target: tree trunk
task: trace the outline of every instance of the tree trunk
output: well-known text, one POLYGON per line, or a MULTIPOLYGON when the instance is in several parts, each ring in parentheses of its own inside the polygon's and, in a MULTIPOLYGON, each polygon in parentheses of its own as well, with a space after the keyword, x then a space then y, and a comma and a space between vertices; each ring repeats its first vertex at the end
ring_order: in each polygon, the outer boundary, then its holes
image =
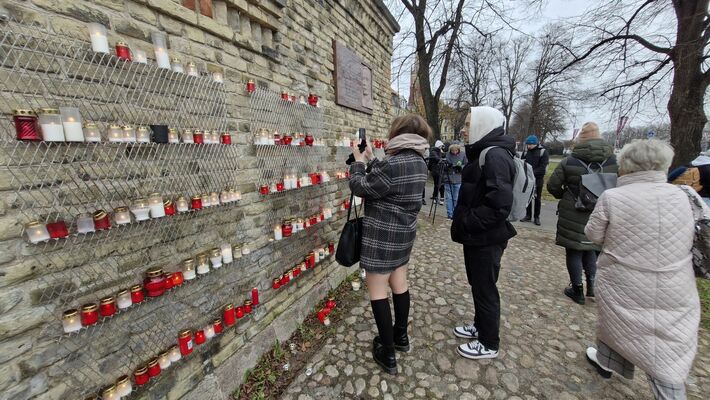
POLYGON ((671 55, 674 67, 673 86, 668 105, 668 109, 671 121, 671 143, 675 151, 675 156, 671 168, 687 164, 697 156, 701 149, 702 132, 707 120, 704 110, 704 99, 707 83, 702 71, 702 57, 705 43, 702 39, 704 28, 704 19, 707 12, 708 0, 694 1, 673 1, 677 18, 677 39, 671 55))

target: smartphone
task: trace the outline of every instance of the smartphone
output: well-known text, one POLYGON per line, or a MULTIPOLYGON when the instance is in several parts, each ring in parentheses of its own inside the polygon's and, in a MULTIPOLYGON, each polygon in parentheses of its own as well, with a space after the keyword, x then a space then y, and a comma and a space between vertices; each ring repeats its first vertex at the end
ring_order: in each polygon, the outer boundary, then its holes
POLYGON ((358 147, 361 153, 364 151, 367 145, 366 138, 366 129, 364 128, 359 128, 358 133, 359 144, 358 147))

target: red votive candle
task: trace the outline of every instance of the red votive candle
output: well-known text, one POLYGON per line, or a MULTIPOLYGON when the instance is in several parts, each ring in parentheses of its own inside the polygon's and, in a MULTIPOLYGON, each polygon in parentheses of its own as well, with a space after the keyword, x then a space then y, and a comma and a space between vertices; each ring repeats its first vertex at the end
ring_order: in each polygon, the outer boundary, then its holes
POLYGON ((144 287, 149 297, 157 297, 162 295, 165 291, 165 276, 162 268, 155 267, 146 271, 146 276, 144 280, 144 287))
POLYGON ((316 265, 315 260, 315 254, 314 252, 310 252, 308 258, 309 256, 309 262, 312 268, 313 267, 316 265))
POLYGON ((242 306, 238 306, 236 309, 235 314, 237 319, 240 319, 244 317, 244 309, 242 306))
POLYGON ((333 254, 335 251, 335 247, 334 242, 330 242, 328 245, 329 254, 333 254))
POLYGON ((134 381, 136 385, 140 386, 144 385, 148 383, 150 378, 148 374, 147 367, 148 366, 140 366, 134 373, 134 381))
POLYGON ((250 300, 246 300, 244 304, 244 311, 246 314, 250 314, 252 311, 252 301, 250 300))
POLYGON ((108 296, 100 300, 100 304, 99 311, 100 315, 104 317, 108 317, 116 313, 116 303, 114 297, 108 296))
POLYGON ((193 134, 193 142, 196 144, 203 144, 204 142, 204 133, 201 131, 195 131, 193 134))
POLYGON ((68 235, 68 230, 65 221, 55 221, 57 222, 47 223, 46 228, 51 238, 55 239, 67 237, 68 235))
POLYGON ((259 295, 258 288, 254 287, 253 289, 252 287, 251 294, 252 302, 253 306, 255 306, 259 305, 259 295))
POLYGON ((308 146, 313 146, 314 142, 314 137, 310 134, 306 134, 305 139, 305 144, 308 146))
POLYGON ((283 91, 281 93, 281 99, 287 101, 289 100, 289 96, 287 92, 283 91))
POLYGON ((98 309, 98 305, 91 303, 82 306, 80 317, 81 322, 82 326, 90 326, 98 322, 98 316, 99 318, 98 309))
POLYGON ((192 332, 189 330, 184 330, 179 333, 178 342, 180 350, 182 356, 186 356, 192 353, 193 349, 192 332))
POLYGON ((191 208, 194 210, 200 210, 202 207, 202 203, 201 196, 193 196, 191 200, 191 208))
POLYGON ((314 216, 310 218, 310 225, 312 226, 317 224, 318 222, 318 216, 314 216))
POLYGON ((222 133, 221 138, 221 143, 227 145, 232 144, 231 135, 228 133, 222 133))
POLYGON ((144 300, 144 296, 143 287, 140 285, 135 285, 130 288, 131 295, 131 299, 133 304, 137 304, 143 301, 144 300))
POLYGON ((223 332, 223 327, 222 320, 220 319, 216 319, 213 323, 214 330, 215 334, 219 334, 223 332))
POLYGON ((247 83, 246 88, 247 86, 247 91, 250 95, 251 94, 256 91, 256 86, 254 82, 251 80, 250 79, 247 83))
POLYGON ((173 287, 182 285, 184 282, 184 276, 182 272, 181 271, 177 271, 173 273, 172 273, 169 279, 170 281, 171 279, 173 287))
POLYGON ((279 289, 280 287, 280 280, 279 278, 275 278, 274 280, 273 278, 272 288, 275 289, 279 289))
POLYGON ((260 194, 264 195, 268 195, 269 193, 269 186, 267 185, 261 185, 259 190, 260 194))
POLYGON ((172 279, 172 275, 165 273, 167 274, 164 274, 165 279, 164 280, 164 290, 166 291, 173 288, 175 286, 173 281, 172 279))
POLYGON ((109 216, 104 210, 98 210, 93 213, 94 226, 96 230, 105 230, 111 228, 111 224, 109 216))
POLYGON ((277 182, 276 184, 276 188, 278 192, 282 192, 284 189, 284 183, 282 182, 277 182))
POLYGON ((170 216, 175 215, 176 211, 176 209, 174 203, 170 200, 168 199, 164 201, 164 208, 165 214, 170 216))
POLYGON ((292 143, 293 138, 291 135, 285 134, 281 141, 282 146, 283 145, 291 145, 292 143))
POLYGON ((124 60, 129 61, 131 61, 131 56, 129 47, 123 42, 117 42, 115 46, 116 52, 117 57, 124 60))
POLYGON ((161 371, 159 363, 157 358, 153 358, 148 362, 147 367, 148 376, 150 377, 154 377, 160 375, 161 371))
POLYGON ((200 330, 196 331, 194 336, 195 340, 195 344, 199 345, 204 343, 206 340, 206 338, 203 330, 200 330))
POLYGON ((13 117, 16 133, 16 137, 18 140, 29 141, 41 141, 42 138, 38 124, 38 119, 36 115, 32 110, 26 109, 17 109, 13 111, 13 117))
POLYGON ((236 320, 236 314, 235 312, 234 305, 230 303, 230 304, 225 305, 223 313, 223 317, 224 323, 227 327, 229 327, 235 324, 236 320))
POLYGON ((330 310, 334 309, 336 307, 336 303, 334 299, 332 297, 328 299, 326 303, 326 308, 330 310))

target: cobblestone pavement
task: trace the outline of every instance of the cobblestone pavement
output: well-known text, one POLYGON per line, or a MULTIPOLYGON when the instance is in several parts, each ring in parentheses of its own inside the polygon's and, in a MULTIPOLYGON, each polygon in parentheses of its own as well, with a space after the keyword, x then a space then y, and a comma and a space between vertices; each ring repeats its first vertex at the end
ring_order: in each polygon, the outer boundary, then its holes
MULTIPOLYGON (((637 370, 635 379, 631 382, 615 376, 608 381, 600 378, 584 358, 583 352, 587 345, 594 343, 595 304, 588 301, 586 306, 579 306, 566 299, 562 292, 568 281, 562 249, 554 245, 554 233, 522 227, 505 252, 499 284, 502 299, 501 354, 496 360, 471 361, 458 356, 454 348, 465 341, 454 337, 451 331, 456 324, 472 320, 472 301, 464 270, 460 246, 450 241, 448 221, 442 218, 433 226, 423 219, 411 261, 410 290, 413 302, 410 317, 410 335, 414 350, 408 354, 397 353, 399 374, 395 377, 383 373, 371 359, 371 342, 376 332, 366 292, 362 291, 362 301, 350 311, 350 315, 312 360, 313 374, 309 376, 301 372, 282 397, 287 400, 371 398, 487 399, 652 399, 644 373, 637 370)), ((700 335, 699 352, 688 386, 689 398, 710 398, 710 332, 702 331, 700 335)))

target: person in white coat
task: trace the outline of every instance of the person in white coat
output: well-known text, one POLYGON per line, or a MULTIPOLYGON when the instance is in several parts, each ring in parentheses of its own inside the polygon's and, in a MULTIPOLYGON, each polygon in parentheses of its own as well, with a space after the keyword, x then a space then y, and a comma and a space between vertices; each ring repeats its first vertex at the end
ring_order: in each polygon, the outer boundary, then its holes
MULTIPOLYGON (((689 195, 698 196, 692 189, 686 193, 681 187, 666 183, 666 174, 674 154, 671 147, 659 140, 639 140, 626 145, 619 154, 619 177, 617 187, 604 192, 600 197, 585 229, 585 236, 602 247, 598 263, 596 300, 598 305, 597 347, 587 348, 587 358, 604 378, 608 378, 615 372, 628 379, 632 379, 635 366, 647 373, 655 399, 686 399, 685 382, 697 351, 697 338, 700 315, 700 304, 693 271, 691 251, 695 232, 695 218, 689 195)), ((710 209, 703 203, 703 214, 710 215, 710 209)))

